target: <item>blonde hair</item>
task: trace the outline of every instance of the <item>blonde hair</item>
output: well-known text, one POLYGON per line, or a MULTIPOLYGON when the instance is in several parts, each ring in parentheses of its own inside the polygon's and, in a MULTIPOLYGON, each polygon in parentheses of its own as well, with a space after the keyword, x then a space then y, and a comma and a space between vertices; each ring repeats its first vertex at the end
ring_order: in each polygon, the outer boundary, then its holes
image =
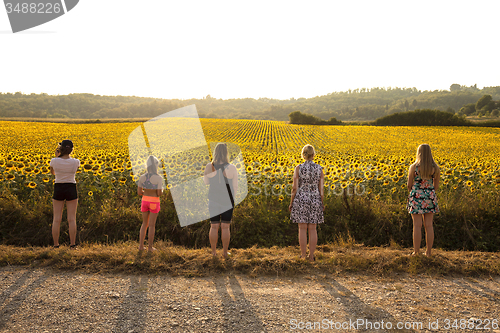
POLYGON ((432 177, 433 173, 433 168, 435 173, 439 168, 434 160, 432 155, 430 146, 427 144, 421 144, 417 149, 415 164, 420 166, 419 171, 420 176, 424 179, 428 179, 432 177))
POLYGON ((313 146, 309 144, 308 144, 303 147, 301 155, 302 155, 303 159, 308 160, 311 156, 315 155, 315 150, 313 146))
POLYGON ((155 157, 151 155, 150 155, 146 163, 147 172, 151 174, 158 174, 158 170, 159 160, 155 157))
POLYGON ((227 147, 226 143, 218 143, 215 148, 214 150, 212 163, 215 164, 218 162, 217 164, 228 163, 229 163, 229 156, 227 147))

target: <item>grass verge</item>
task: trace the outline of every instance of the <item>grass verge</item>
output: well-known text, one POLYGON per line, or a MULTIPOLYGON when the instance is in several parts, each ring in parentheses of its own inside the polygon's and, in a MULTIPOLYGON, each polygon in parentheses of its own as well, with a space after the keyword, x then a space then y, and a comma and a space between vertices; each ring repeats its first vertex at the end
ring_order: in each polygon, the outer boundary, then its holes
POLYGON ((189 277, 231 272, 245 273, 250 276, 269 275, 300 275, 319 271, 331 273, 353 272, 370 275, 389 275, 396 273, 442 275, 460 275, 473 276, 500 275, 500 254, 489 252, 455 251, 434 250, 433 257, 417 256, 409 256, 410 250, 396 246, 384 247, 370 247, 349 243, 330 244, 318 246, 315 263, 299 259, 300 251, 297 246, 264 248, 230 249, 230 259, 213 258, 209 248, 191 249, 160 241, 155 244, 157 251, 150 253, 138 251, 136 242, 125 242, 112 245, 82 244, 75 250, 71 250, 66 246, 56 249, 49 247, 20 247, 0 245, 0 266, 17 265, 41 268, 46 267, 64 270, 76 270, 95 273, 133 273, 181 275, 189 277))

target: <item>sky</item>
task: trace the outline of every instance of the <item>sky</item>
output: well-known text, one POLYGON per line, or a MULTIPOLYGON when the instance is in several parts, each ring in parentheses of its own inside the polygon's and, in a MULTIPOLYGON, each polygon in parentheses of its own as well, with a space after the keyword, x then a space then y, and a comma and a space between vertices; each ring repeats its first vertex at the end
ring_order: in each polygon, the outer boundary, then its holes
POLYGON ((46 93, 50 94, 89 93, 103 95, 129 95, 173 99, 201 98, 210 95, 216 98, 268 98, 283 99, 320 96, 333 92, 359 88, 386 87, 415 87, 420 90, 448 90, 452 83, 469 86, 477 84, 478 88, 500 85, 500 67, 498 63, 498 17, 500 1, 491 0, 351 1, 284 1, 278 0, 254 1, 124 0, 81 0, 71 11, 52 21, 19 33, 12 33, 6 9, 0 6, 0 92, 46 93))

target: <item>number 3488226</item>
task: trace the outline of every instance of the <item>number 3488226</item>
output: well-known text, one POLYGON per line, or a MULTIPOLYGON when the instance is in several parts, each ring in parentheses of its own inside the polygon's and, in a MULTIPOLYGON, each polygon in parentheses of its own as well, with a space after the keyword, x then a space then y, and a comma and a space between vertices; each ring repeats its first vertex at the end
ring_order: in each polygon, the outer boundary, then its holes
POLYGON ((15 6, 11 3, 5 3, 6 8, 8 14, 15 12, 15 13, 24 14, 30 13, 33 14, 50 14, 54 13, 56 14, 60 13, 62 9, 59 3, 52 4, 54 3, 17 3, 15 6))

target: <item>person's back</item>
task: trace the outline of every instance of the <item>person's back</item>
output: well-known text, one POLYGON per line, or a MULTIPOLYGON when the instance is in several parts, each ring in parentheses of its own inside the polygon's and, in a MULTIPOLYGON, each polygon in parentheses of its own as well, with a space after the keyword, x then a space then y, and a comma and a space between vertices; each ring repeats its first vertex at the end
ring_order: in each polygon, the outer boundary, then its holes
POLYGON ((215 202, 225 206, 231 207, 232 206, 228 191, 226 183, 228 184, 234 201, 234 190, 231 178, 226 177, 226 171, 230 164, 228 163, 224 163, 222 164, 213 164, 214 168, 217 173, 215 176, 209 178, 209 190, 208 197, 210 202, 215 202))
POLYGON ((319 191, 318 187, 322 169, 320 165, 317 164, 310 160, 306 161, 299 166, 299 178, 298 191, 309 191, 313 192, 318 191, 319 195, 319 191))
POLYGON ((157 174, 151 173, 146 173, 141 176, 139 180, 139 186, 143 189, 144 193, 143 195, 148 196, 158 197, 158 193, 157 191, 158 189, 162 189, 163 184, 163 180, 162 177, 157 174))
POLYGON ((413 186, 417 188, 418 189, 422 188, 429 189, 434 189, 434 183, 433 185, 434 177, 434 172, 431 176, 431 178, 427 178, 425 179, 421 177, 419 170, 419 164, 415 164, 415 174, 413 186))
POLYGON ((66 158, 62 157, 58 157, 54 158, 50 161, 50 165, 53 169, 55 174, 55 183, 76 183, 75 174, 77 170, 80 165, 79 159, 72 158, 67 155, 66 154, 66 158))

